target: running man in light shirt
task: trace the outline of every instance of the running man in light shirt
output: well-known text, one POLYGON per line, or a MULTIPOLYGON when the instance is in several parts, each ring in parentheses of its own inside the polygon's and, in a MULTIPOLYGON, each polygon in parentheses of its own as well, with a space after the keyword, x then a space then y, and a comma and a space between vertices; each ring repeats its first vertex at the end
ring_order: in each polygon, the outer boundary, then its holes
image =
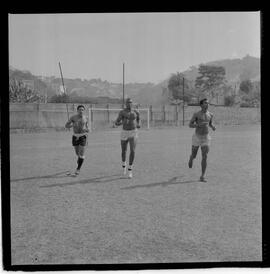
POLYGON ((68 175, 76 176, 79 175, 81 167, 85 158, 85 151, 87 143, 87 136, 89 131, 87 118, 84 114, 85 108, 82 104, 77 107, 77 114, 72 116, 65 125, 66 128, 70 128, 73 127, 72 145, 74 146, 75 151, 77 158, 78 156, 77 163, 77 167, 74 173, 75 174, 68 173, 68 175))
POLYGON ((215 132, 216 128, 213 124, 213 114, 208 111, 208 107, 209 103, 207 99, 202 99, 200 103, 201 110, 193 114, 189 124, 189 128, 195 128, 195 132, 192 137, 192 149, 188 164, 189 168, 192 168, 193 161, 196 157, 199 147, 201 147, 202 159, 201 164, 201 168, 202 172, 200 178, 200 182, 206 182, 205 175, 207 164, 207 157, 209 150, 211 138, 209 134, 209 126, 215 132))
POLYGON ((128 174, 128 178, 132 178, 132 172, 133 164, 135 156, 135 151, 138 135, 138 131, 137 129, 141 127, 140 120, 140 116, 138 111, 133 108, 132 101, 129 97, 126 100, 126 108, 125 108, 119 112, 118 116, 114 124, 114 128, 116 126, 122 125, 121 138, 121 154, 122 162, 123 174, 126 175, 126 155, 128 143, 129 143, 130 149, 129 159, 128 174))

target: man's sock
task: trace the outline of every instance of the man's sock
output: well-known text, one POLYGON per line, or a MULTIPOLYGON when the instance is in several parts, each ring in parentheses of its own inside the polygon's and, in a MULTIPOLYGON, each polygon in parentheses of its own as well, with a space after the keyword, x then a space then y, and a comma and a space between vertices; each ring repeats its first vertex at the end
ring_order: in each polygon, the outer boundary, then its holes
POLYGON ((129 165, 128 170, 128 177, 131 178, 133 177, 132 172, 132 165, 129 165))
POLYGON ((77 161, 78 167, 77 165, 77 170, 81 170, 80 169, 83 163, 84 159, 84 158, 79 157, 77 161))

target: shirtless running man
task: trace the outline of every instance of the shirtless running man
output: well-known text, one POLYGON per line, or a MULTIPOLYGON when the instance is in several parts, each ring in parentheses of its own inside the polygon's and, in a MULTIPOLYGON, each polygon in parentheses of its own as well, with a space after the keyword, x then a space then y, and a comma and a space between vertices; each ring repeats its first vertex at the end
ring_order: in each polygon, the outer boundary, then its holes
POLYGON ((123 173, 125 176, 126 172, 126 156, 127 146, 129 142, 130 148, 129 162, 128 171, 128 177, 132 179, 132 167, 135 156, 135 151, 138 134, 138 133, 137 129, 140 128, 140 116, 138 111, 134 109, 133 110, 132 101, 129 97, 126 100, 126 108, 120 111, 118 116, 114 124, 114 128, 116 126, 123 125, 123 127, 121 133, 121 153, 123 173))
POLYGON ((195 128, 195 132, 192 137, 192 149, 190 157, 188 164, 189 168, 192 168, 193 161, 196 157, 198 151, 199 145, 201 148, 202 157, 201 166, 202 172, 200 178, 200 182, 206 182, 205 175, 207 164, 207 155, 209 151, 210 142, 211 138, 209 134, 209 126, 214 132, 216 129, 212 122, 213 114, 207 110, 209 104, 207 99, 202 99, 200 103, 201 110, 193 114, 189 124, 189 128, 195 128))
POLYGON ((85 157, 84 155, 86 146, 87 144, 87 136, 89 131, 88 126, 87 117, 83 114, 85 110, 85 108, 82 104, 77 107, 77 114, 72 116, 65 125, 66 128, 70 128, 73 127, 72 145, 74 146, 75 152, 78 157, 77 162, 77 167, 75 173, 71 176, 77 176, 79 173, 85 157))

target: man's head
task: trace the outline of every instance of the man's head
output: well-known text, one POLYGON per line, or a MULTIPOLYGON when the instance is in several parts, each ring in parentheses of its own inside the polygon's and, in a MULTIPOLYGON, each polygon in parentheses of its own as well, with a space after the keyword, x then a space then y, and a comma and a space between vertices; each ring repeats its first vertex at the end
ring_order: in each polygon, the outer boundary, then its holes
POLYGON ((78 105, 77 108, 77 113, 80 115, 82 115, 85 109, 86 108, 82 105, 78 105))
POLYGON ((207 110, 208 108, 209 103, 207 99, 208 98, 203 98, 205 99, 200 100, 200 105, 202 109, 203 110, 207 110))
POLYGON ((133 103, 131 98, 127 98, 126 101, 126 106, 127 108, 131 108, 132 107, 132 103, 133 103))

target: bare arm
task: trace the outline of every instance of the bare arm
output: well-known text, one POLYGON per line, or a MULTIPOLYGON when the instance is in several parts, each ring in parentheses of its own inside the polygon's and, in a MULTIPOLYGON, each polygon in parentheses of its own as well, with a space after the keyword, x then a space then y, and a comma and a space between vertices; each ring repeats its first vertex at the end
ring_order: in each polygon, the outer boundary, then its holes
POLYGON ((213 115, 211 115, 211 119, 210 120, 209 125, 214 132, 216 129, 216 128, 213 124, 213 115))
POLYGON ((192 128, 196 128, 197 126, 197 120, 196 113, 194 113, 189 123, 189 127, 192 128))
POLYGON ((89 132, 88 121, 89 120, 86 120, 85 129, 86 132, 89 132))
POLYGON ((116 120, 113 125, 114 127, 117 126, 121 125, 122 123, 122 111, 120 111, 116 120))
POLYGON ((73 125, 73 121, 74 123, 73 118, 72 116, 65 125, 65 128, 71 128, 73 125))
POLYGON ((135 127, 140 128, 141 126, 141 124, 140 115, 138 111, 136 111, 137 116, 136 117, 137 126, 135 127))

